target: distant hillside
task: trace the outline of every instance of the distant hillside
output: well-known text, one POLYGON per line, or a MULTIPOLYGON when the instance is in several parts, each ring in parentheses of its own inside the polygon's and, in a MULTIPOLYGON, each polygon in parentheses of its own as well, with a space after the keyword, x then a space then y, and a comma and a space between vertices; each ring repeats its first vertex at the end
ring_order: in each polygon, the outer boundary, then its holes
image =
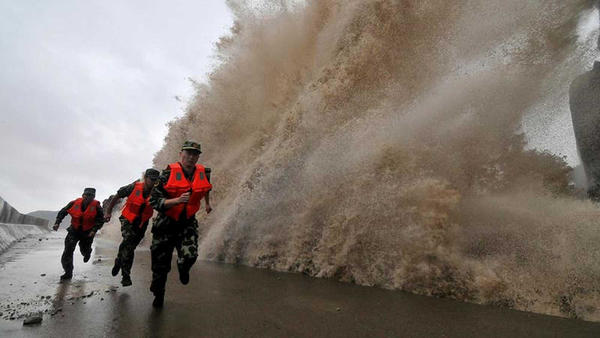
POLYGON ((50 222, 54 222, 55 219, 57 215, 58 211, 38 210, 39 211, 34 211, 27 214, 28 215, 45 219, 49 220, 50 222))
MULTIPOLYGON (((50 225, 53 225, 56 219, 56 217, 58 213, 58 211, 38 210, 39 211, 34 211, 27 214, 27 215, 45 219, 48 220, 50 225)), ((65 215, 67 216, 63 219, 62 224, 66 224, 68 226, 70 223, 70 215, 65 215)))

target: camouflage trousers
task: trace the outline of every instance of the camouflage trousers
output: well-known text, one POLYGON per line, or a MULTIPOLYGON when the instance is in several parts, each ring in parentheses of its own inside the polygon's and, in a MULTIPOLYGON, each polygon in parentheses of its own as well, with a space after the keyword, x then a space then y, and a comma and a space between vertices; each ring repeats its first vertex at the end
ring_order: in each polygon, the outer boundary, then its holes
POLYGON ((122 225, 121 229, 122 235, 122 241, 119 247, 118 254, 116 259, 121 268, 122 276, 130 276, 131 269, 134 259, 134 253, 136 248, 144 237, 147 224, 139 228, 139 226, 133 225, 124 217, 121 216, 119 219, 122 225))
POLYGON ((179 269, 189 270, 196 260, 198 253, 198 224, 195 218, 182 222, 177 222, 163 214, 159 214, 154 221, 152 230, 153 238, 150 250, 151 250, 152 272, 153 272, 151 289, 155 294, 164 292, 167 276, 171 268, 171 262, 173 250, 176 249, 178 257, 177 262, 179 269))
POLYGON ((88 232, 80 232, 73 230, 72 231, 70 227, 65 238, 64 246, 64 250, 61 259, 61 263, 63 268, 66 273, 72 273, 73 269, 73 254, 76 246, 79 242, 79 248, 82 255, 91 254, 92 250, 93 237, 88 237, 88 232))

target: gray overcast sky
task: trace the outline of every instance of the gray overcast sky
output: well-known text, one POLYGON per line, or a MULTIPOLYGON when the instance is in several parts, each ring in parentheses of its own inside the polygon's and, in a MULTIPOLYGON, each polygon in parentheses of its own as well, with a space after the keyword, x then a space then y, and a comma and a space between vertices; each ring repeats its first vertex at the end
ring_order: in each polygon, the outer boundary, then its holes
POLYGON ((68 1, 0 0, 0 156, 0 196, 23 213, 39 210, 57 210, 81 194, 85 186, 97 187, 97 199, 102 200, 140 175, 145 168, 151 166, 154 153, 161 147, 166 131, 166 123, 184 112, 185 102, 193 93, 188 77, 202 81, 217 61, 213 58, 215 41, 228 32, 233 17, 223 1, 68 1), (175 95, 182 97, 184 102, 177 102, 175 95))

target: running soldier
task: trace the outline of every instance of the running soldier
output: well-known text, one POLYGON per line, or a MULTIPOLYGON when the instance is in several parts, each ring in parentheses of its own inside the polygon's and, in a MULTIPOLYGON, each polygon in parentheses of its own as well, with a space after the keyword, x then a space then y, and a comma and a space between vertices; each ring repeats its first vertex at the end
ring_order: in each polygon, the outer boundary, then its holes
POLYGON ((143 181, 137 181, 120 188, 115 196, 109 201, 104 219, 106 223, 110 221, 112 211, 116 203, 122 198, 127 198, 124 208, 120 217, 122 238, 117 257, 111 272, 115 277, 121 269, 122 277, 121 283, 124 287, 132 285, 130 274, 134 258, 134 251, 144 237, 149 221, 153 214, 153 210, 149 203, 150 193, 159 175, 159 171, 154 169, 146 169, 144 176, 143 181))
POLYGON ((187 141, 182 144, 179 162, 172 163, 162 172, 156 185, 151 194, 150 205, 159 212, 152 225, 153 238, 151 248, 152 269, 153 275, 150 289, 155 295, 153 307, 163 307, 165 288, 168 274, 171 268, 172 251, 176 248, 178 257, 177 264, 181 283, 185 285, 189 283, 189 270, 195 262, 198 254, 198 224, 194 214, 200 209, 201 201, 204 197, 206 214, 212 211, 209 199, 209 192, 212 188, 210 181, 210 169, 196 163, 202 150, 199 142, 187 141))
POLYGON ((89 261, 91 255, 93 239, 97 231, 102 227, 104 222, 103 211, 99 201, 94 199, 96 191, 94 188, 85 188, 82 197, 70 202, 58 212, 53 230, 57 231, 61 222, 68 213, 71 217, 71 224, 67 229, 68 233, 65 239, 65 247, 61 259, 61 263, 64 270, 64 274, 60 276, 60 280, 68 280, 72 278, 73 266, 73 253, 78 242, 80 251, 83 256, 84 263, 89 261))

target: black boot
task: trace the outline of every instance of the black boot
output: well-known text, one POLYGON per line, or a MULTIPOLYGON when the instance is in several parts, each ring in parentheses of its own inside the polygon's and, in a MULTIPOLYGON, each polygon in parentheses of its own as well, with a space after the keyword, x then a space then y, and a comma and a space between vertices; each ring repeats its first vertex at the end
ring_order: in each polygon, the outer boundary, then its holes
POLYGON ((72 277, 72 272, 65 272, 64 274, 60 276, 60 279, 61 281, 66 280, 70 280, 72 277))
POLYGON ((187 264, 183 263, 185 264, 178 264, 179 277, 181 282, 183 285, 187 285, 189 282, 189 271, 191 267, 187 264))
POLYGON ((122 280, 121 282, 122 286, 126 287, 132 285, 132 282, 129 275, 124 275, 122 276, 122 280))
POLYGON ((164 303, 164 293, 155 293, 155 298, 152 304, 153 307, 158 308, 162 308, 164 303))
POLYGON ((88 262, 91 256, 91 251, 86 253, 85 254, 83 257, 83 262, 86 263, 88 262))
POLYGON ((155 298, 152 305, 156 308, 160 308, 163 306, 165 289, 164 288, 166 283, 166 279, 160 278, 153 280, 150 287, 150 291, 154 294, 155 298))
POLYGON ((117 276, 120 270, 121 266, 120 262, 118 258, 116 258, 115 261, 114 265, 111 272, 112 276, 117 276))

